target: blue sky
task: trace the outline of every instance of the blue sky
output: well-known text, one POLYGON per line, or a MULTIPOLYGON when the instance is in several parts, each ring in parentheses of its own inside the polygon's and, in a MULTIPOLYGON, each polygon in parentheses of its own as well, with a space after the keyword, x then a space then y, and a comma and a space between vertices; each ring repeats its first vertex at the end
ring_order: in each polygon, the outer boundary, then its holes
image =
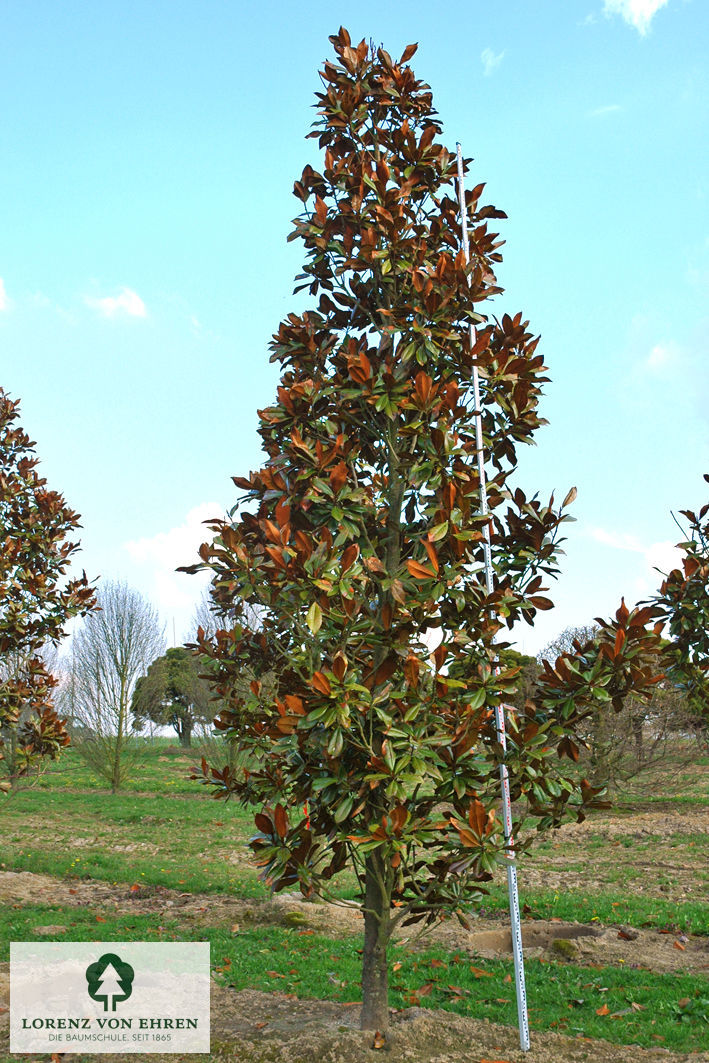
POLYGON ((550 422, 521 462, 520 481, 526 490, 579 489, 562 578, 551 591, 559 607, 521 635, 521 647, 531 653, 564 627, 614 610, 622 593, 632 602, 652 591, 679 535, 670 512, 705 502, 702 473, 709 470, 709 245, 708 72, 709 8, 699 0, 514 0, 452 2, 263 4, 190 0, 82 3, 26 0, 0 10, 0 90, 2 94, 0 193, 0 385, 22 401, 23 425, 37 444, 44 474, 82 516, 82 562, 91 578, 124 578, 153 600, 179 639, 187 627, 200 582, 172 570, 193 560, 202 521, 236 500, 231 478, 260 464, 256 410, 271 400, 277 381, 266 347, 281 318, 299 304, 291 294, 301 252, 285 240, 298 207, 291 186, 316 149, 306 140, 319 67, 331 51, 326 37, 344 23, 355 38, 372 38, 396 55, 416 40, 415 72, 431 84, 450 148, 459 140, 475 161, 471 180, 487 182, 487 199, 507 212, 500 310, 523 311, 541 338, 551 378, 542 410, 550 422))

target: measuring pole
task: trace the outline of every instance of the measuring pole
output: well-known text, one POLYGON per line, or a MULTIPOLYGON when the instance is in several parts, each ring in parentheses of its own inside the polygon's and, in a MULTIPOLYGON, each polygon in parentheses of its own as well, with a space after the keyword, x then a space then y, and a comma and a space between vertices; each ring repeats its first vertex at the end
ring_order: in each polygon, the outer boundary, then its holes
MULTIPOLYGON (((508 768, 504 762, 500 764, 503 821, 507 855, 506 865, 517 1000, 518 1022, 521 1050, 529 1051, 530 1041, 522 944, 521 926, 514 847, 508 768)), ((488 512, 479 375, 477 365, 473 361, 473 385, 475 442, 480 488, 480 506, 482 514, 486 516, 488 512)), ((461 144, 457 143, 458 193, 464 254, 467 265, 470 256, 465 198, 463 162, 461 144)), ((493 575, 490 540, 489 522, 485 523, 483 544, 486 587, 489 596, 493 591, 493 575)), ((498 741, 505 755, 507 747, 504 708, 499 703, 495 708, 495 722, 498 741)), ((471 350, 476 338, 475 326, 471 323, 469 327, 471 350)), ((499 673, 499 666, 494 669, 499 673)))

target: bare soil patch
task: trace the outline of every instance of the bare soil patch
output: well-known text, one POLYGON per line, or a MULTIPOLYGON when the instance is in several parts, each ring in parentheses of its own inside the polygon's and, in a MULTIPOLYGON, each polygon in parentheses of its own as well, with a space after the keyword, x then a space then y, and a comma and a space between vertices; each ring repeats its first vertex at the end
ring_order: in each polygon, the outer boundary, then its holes
MULTIPOLYGON (((515 1029, 450 1013, 412 1007, 394 1014, 388 1039, 383 1051, 373 1051, 373 1035, 359 1030, 359 1007, 314 1000, 298 1000, 285 994, 232 990, 213 982, 211 994, 211 1060, 215 1063, 328 1063, 370 1063, 378 1058, 421 1063, 562 1063, 709 1063, 709 1053, 674 1053, 664 1048, 644 1049, 637 1046, 619 1046, 603 1041, 533 1031, 531 1051, 521 1052, 515 1029)), ((7 1052, 9 1041, 9 964, 0 965, 0 1050, 7 1052)), ((203 1056, 162 1056, 157 1054, 146 1057, 153 1063, 201 1063, 203 1056)), ((129 1063, 139 1057, 131 1055, 102 1055, 106 1063, 129 1063)), ((4 1060, 26 1058, 30 1056, 6 1056, 4 1060)))
POLYGON ((678 903, 690 899, 705 899, 709 890, 709 863, 706 846, 709 835, 709 809, 685 811, 654 810, 628 814, 597 815, 581 824, 568 823, 550 835, 550 845, 525 857, 521 871, 520 886, 521 890, 596 890, 601 887, 622 889, 636 895, 659 896, 678 903))
MULTIPOLYGON (((201 925, 238 927, 271 924, 309 928, 328 936, 362 933, 362 916, 353 904, 311 903, 298 894, 280 894, 268 901, 249 901, 225 895, 180 893, 160 886, 130 887, 102 882, 63 879, 41 874, 0 871, 0 904, 20 906, 32 904, 138 913, 154 913, 196 927, 201 925)), ((544 957, 585 965, 606 966, 624 965, 661 972, 676 971, 706 974, 709 970, 709 938, 617 925, 612 926, 588 925, 551 920, 524 920, 523 939, 527 958, 544 957)), ((472 956, 494 959, 511 955, 510 934, 505 916, 475 919, 472 931, 466 931, 454 920, 443 921, 425 933, 400 934, 398 938, 417 950, 435 945, 472 956)), ((49 930, 38 928, 38 934, 49 934, 49 930)), ((58 926, 52 921, 53 933, 58 926)))

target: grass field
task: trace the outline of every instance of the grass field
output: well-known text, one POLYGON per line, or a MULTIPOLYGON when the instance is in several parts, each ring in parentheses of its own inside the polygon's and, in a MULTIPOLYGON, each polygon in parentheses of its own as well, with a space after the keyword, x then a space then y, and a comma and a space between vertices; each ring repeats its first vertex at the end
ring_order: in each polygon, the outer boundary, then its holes
MULTIPOLYGON (((32 788, 13 795, 3 802, 0 870, 40 872, 62 883, 102 883, 164 899, 167 894, 229 896, 253 903, 243 923, 184 919, 179 908, 125 913, 100 904, 87 908, 64 904, 15 903, 0 914, 0 959, 7 961, 9 941, 34 940, 40 927, 42 940, 210 940, 214 970, 226 985, 348 1002, 357 1000, 361 943, 355 927, 323 933, 304 922, 274 919, 246 846, 253 818, 236 805, 218 803, 187 777, 195 756, 160 742, 150 748, 130 790, 114 795, 103 791, 71 749, 32 788)), ((544 840, 520 868, 520 892, 528 919, 562 919, 607 926, 616 924, 709 936, 709 836, 694 829, 694 819, 709 808, 709 760, 689 772, 673 803, 660 803, 658 793, 544 840)), ((607 966, 533 955, 526 963, 531 1027, 622 1044, 661 1045, 685 1053, 709 1046, 709 971, 655 970, 642 964, 607 966)), ((509 960, 471 958, 463 952, 427 945, 415 949, 393 946, 391 1006, 445 1009, 514 1026, 517 1020, 509 960)), ((493 885, 482 914, 493 917, 507 908, 503 885, 493 885)), ((351 877, 340 888, 344 899, 355 895, 351 877)))

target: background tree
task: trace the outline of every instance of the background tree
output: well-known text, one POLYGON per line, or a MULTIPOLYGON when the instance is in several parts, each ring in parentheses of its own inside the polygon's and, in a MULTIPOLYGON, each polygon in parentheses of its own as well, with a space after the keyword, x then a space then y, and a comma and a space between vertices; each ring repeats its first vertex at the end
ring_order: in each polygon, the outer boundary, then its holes
POLYGON ((38 475, 34 444, 18 424, 20 404, 0 388, 0 760, 10 754, 11 762, 0 782, 0 790, 6 790, 41 764, 44 758, 54 759, 69 739, 63 721, 53 708, 52 694, 56 681, 43 660, 42 651, 58 644, 64 635, 68 619, 87 613, 93 606, 94 594, 84 574, 78 579, 66 579, 67 570, 79 544, 67 539, 79 526, 79 515, 67 507, 62 495, 47 488, 46 480, 38 475))
MULTIPOLYGON (((580 774, 587 774, 594 785, 602 785, 615 794, 629 794, 638 788, 644 789, 661 782, 665 789, 671 788, 672 777, 690 765, 697 755, 704 731, 682 685, 666 676, 658 682, 649 698, 628 697, 620 711, 614 711, 608 700, 597 699, 591 712, 579 730, 579 738, 583 740, 578 767, 580 774)), ((537 676, 530 684, 527 696, 534 700, 536 696, 536 679, 545 659, 553 666, 564 654, 572 661, 598 638, 599 628, 597 624, 566 628, 538 654, 537 676)), ((670 645, 663 639, 662 662, 670 645)))
POLYGON ((130 705, 135 685, 139 677, 147 671, 149 664, 164 651, 164 638, 157 613, 145 598, 122 582, 107 582, 100 587, 97 594, 98 610, 87 617, 79 631, 73 636, 62 701, 70 714, 84 725, 87 735, 77 742, 77 749, 97 775, 107 781, 115 793, 135 765, 139 744, 131 733, 130 705))
POLYGON ((137 680, 132 698, 131 707, 135 729, 140 730, 147 720, 159 725, 173 727, 182 747, 189 748, 195 727, 209 725, 215 714, 210 687, 203 675, 210 662, 207 658, 201 657, 184 647, 173 647, 151 663, 145 675, 137 680))
MULTIPOLYGON (((336 56, 324 66, 314 133, 325 153, 322 172, 307 165, 294 193, 306 205, 293 231, 307 257, 299 279, 315 301, 311 309, 283 320, 271 346, 282 373, 275 404, 260 412, 260 433, 268 458, 262 469, 234 481, 244 492, 244 508, 213 524, 216 538, 200 548, 201 566, 213 570, 213 598, 223 613, 232 608, 235 623, 199 646, 217 662, 216 689, 227 705, 221 721, 250 759, 248 770, 202 768, 204 781, 260 809, 255 843, 266 881, 276 890, 299 883, 303 891, 326 893, 330 878, 351 862, 360 877, 364 923, 362 1026, 387 1028, 387 945, 394 927, 452 910, 463 917, 505 850, 496 811, 502 753, 493 722, 493 707, 514 694, 521 674, 516 666, 496 669, 502 629, 552 606, 543 593, 544 578, 556 574, 562 510, 510 486, 518 443, 530 442, 540 423, 538 404, 546 368, 523 316, 482 317, 483 302, 500 292, 494 273, 501 243, 487 222, 504 214, 480 203, 482 184, 466 194, 472 261, 464 262, 455 191, 456 157, 435 139, 441 130, 428 88, 407 65, 413 45, 395 63, 385 50, 354 46, 345 29, 331 39, 336 56), (474 365, 485 379, 482 424, 489 464, 489 517, 480 511, 473 388, 474 365), (489 595, 482 571, 488 528, 496 581, 489 595), (260 677, 276 666, 275 698, 264 700, 260 677), (247 664, 256 676, 246 691, 237 682, 247 664), (257 629, 242 620, 246 606, 259 612, 257 629), (433 631, 442 641, 431 655, 426 641, 433 631)), ((574 776, 575 732, 602 686, 619 706, 630 689, 652 683, 658 638, 644 627, 654 611, 619 611, 570 686, 551 666, 540 693, 541 709, 523 708, 509 724, 507 761, 513 799, 525 794, 533 821, 542 829, 593 805, 599 792, 574 776)))

